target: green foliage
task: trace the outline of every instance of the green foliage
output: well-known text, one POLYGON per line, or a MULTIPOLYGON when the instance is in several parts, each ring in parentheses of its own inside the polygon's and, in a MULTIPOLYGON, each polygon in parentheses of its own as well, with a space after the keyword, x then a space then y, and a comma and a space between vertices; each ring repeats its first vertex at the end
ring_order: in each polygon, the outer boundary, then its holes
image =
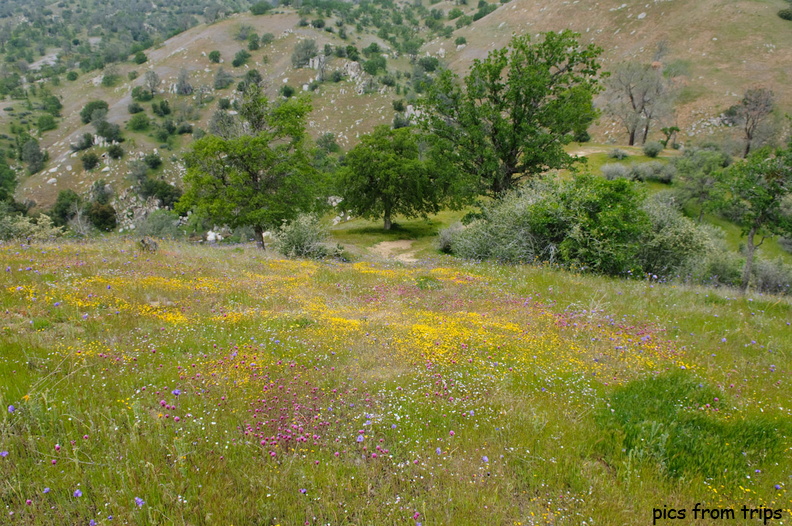
POLYGON ((220 89, 224 89, 231 85, 234 81, 234 77, 229 73, 225 71, 221 66, 215 74, 214 83, 214 88, 219 90, 220 89))
POLYGON ((783 435, 789 425, 761 416, 744 417, 723 415, 731 408, 725 394, 704 384, 687 372, 679 371, 633 381, 617 389, 599 413, 597 419, 600 427, 609 438, 601 446, 612 461, 626 458, 631 461, 648 463, 665 475, 676 478, 698 476, 736 484, 744 474, 779 458, 784 446, 783 435))
POLYGON ((38 119, 37 124, 40 134, 57 128, 56 121, 52 115, 46 114, 47 115, 41 115, 38 119))
POLYGON ((457 37, 455 41, 455 45, 458 46, 467 44, 467 41, 465 37, 459 36, 461 37, 457 37))
POLYGON ((755 284, 755 288, 763 293, 792 295, 792 266, 784 263, 783 259, 779 258, 773 261, 758 260, 753 270, 755 284))
POLYGON ((94 153, 90 152, 82 155, 80 159, 81 159, 82 165, 84 170, 91 170, 98 166, 99 162, 99 157, 94 153))
POLYGON ((240 67, 248 62, 251 56, 247 50, 239 50, 235 55, 232 63, 233 67, 240 67))
POLYGON ((162 165, 162 160, 158 153, 151 152, 144 156, 143 161, 150 169, 155 170, 162 165))
POLYGON ((324 185, 310 164, 304 146, 306 120, 310 107, 306 101, 293 98, 272 106, 257 86, 250 86, 240 106, 240 113, 252 135, 230 136, 226 138, 209 135, 195 142, 187 158, 187 173, 184 178, 185 192, 177 208, 182 211, 193 210, 219 224, 226 224, 234 228, 247 225, 253 227, 260 242, 263 230, 275 227, 301 213, 313 209, 317 203, 315 197, 324 191, 324 185))
POLYGON ((318 50, 315 39, 307 39, 300 41, 296 44, 291 57, 291 61, 294 68, 301 68, 307 66, 311 58, 317 56, 318 50))
POLYGON ((706 210, 711 209, 714 205, 716 174, 731 163, 731 157, 722 151, 710 149, 691 148, 685 151, 683 155, 674 161, 677 172, 677 182, 678 194, 683 204, 690 202, 695 203, 699 209, 698 221, 700 222, 706 210))
POLYGON ((146 216, 146 218, 137 224, 135 231, 139 236, 148 236, 160 238, 175 239, 181 238, 184 234, 179 227, 180 219, 178 215, 171 210, 159 209, 146 216))
POLYGON ((263 0, 256 3, 251 6, 250 10, 253 15, 262 15, 267 13, 273 6, 267 1, 263 0))
POLYGON ((221 54, 219 50, 212 50, 208 55, 209 60, 214 63, 219 63, 221 58, 221 54))
POLYGON ((355 215, 367 218, 384 218, 384 229, 390 229, 393 216, 399 214, 409 217, 425 217, 430 213, 437 213, 446 198, 447 185, 440 170, 428 162, 420 159, 418 138, 409 128, 392 129, 386 126, 379 126, 370 134, 362 137, 360 143, 347 153, 344 166, 338 177, 338 191, 343 198, 342 207, 355 215))
POLYGON ((144 109, 140 104, 136 102, 133 102, 128 105, 128 112, 131 114, 135 114, 140 113, 144 111, 144 109))
POLYGON ((385 71, 387 70, 386 58, 382 56, 375 56, 370 59, 365 61, 362 65, 363 70, 370 75, 375 76, 380 70, 385 71))
POLYGON ((155 197, 160 201, 161 206, 170 209, 172 208, 182 195, 182 191, 178 188, 162 180, 154 179, 146 179, 141 186, 140 193, 144 198, 155 197))
POLYGON ((664 147, 662 143, 657 141, 653 141, 643 144, 643 152, 647 157, 654 158, 656 157, 663 151, 664 147))
POLYGON ((459 17, 463 15, 464 13, 461 9, 457 8, 453 8, 449 11, 447 16, 448 20, 452 20, 459 17))
POLYGON ((67 80, 72 81, 73 81, 77 80, 78 76, 78 73, 75 71, 69 71, 66 75, 67 80))
POLYGON ((785 20, 792 21, 792 8, 785 8, 778 11, 777 14, 779 17, 785 20))
POLYGON ((20 213, 14 213, 8 203, 0 202, 0 240, 19 240, 27 243, 49 241, 61 236, 64 233, 62 228, 54 226, 49 216, 41 213, 35 220, 20 213))
POLYGON ((81 151, 90 148, 93 144, 93 134, 87 132, 80 136, 77 142, 70 145, 72 151, 81 151))
POLYGON ((42 98, 42 109, 54 117, 60 117, 60 111, 63 107, 61 103, 57 96, 51 95, 47 95, 42 98))
POLYGON ((444 152, 444 163, 455 167, 473 185, 473 191, 498 197, 514 187, 521 178, 531 178, 546 170, 570 167, 576 160, 564 151, 563 146, 573 140, 578 130, 587 128, 597 115, 592 103, 593 95, 599 91, 596 75, 600 67, 597 60, 602 50, 592 45, 583 47, 578 44, 576 34, 566 30, 562 33, 546 33, 540 42, 531 43, 527 36, 513 38, 508 48, 494 51, 484 61, 476 61, 461 86, 458 78, 449 71, 443 71, 432 85, 422 107, 425 113, 424 126, 434 137, 438 152, 444 152))
POLYGON ((152 100, 153 96, 150 91, 141 86, 137 86, 132 89, 131 96, 134 101, 142 102, 146 102, 152 100))
POLYGON ((82 205, 82 198, 74 191, 70 189, 66 189, 59 192, 52 210, 51 214, 54 224, 60 226, 66 225, 74 216, 82 205))
POLYGON ((87 212, 87 216, 90 222, 98 229, 102 231, 109 232, 115 229, 117 225, 116 211, 112 205, 108 204, 102 204, 94 200, 90 205, 87 212))
POLYGON ((139 65, 144 63, 147 62, 148 58, 144 52, 142 51, 138 51, 134 56, 133 61, 137 64, 139 65))
POLYGON ((295 93, 295 88, 287 84, 285 84, 280 88, 280 93, 283 97, 288 98, 292 97, 295 93))
POLYGON ((421 58, 417 61, 418 66, 422 68, 425 72, 434 72, 438 68, 439 64, 439 60, 435 57, 426 56, 421 58))
POLYGON ((141 112, 133 115, 131 119, 127 122, 127 128, 132 131, 139 132, 145 131, 149 129, 151 122, 148 116, 145 113, 141 112))
POLYGON ((328 231, 321 223, 317 216, 312 214, 301 214, 293 220, 285 223, 278 229, 273 245, 276 250, 287 257, 295 257, 317 259, 321 259, 329 256, 329 251, 325 243, 328 236, 328 231))
POLYGON ((16 189, 18 181, 14 170, 10 168, 4 157, 5 156, 0 156, 0 202, 8 202, 13 200, 14 193, 16 189))
POLYGON ((95 100, 87 103, 83 108, 80 113, 81 121, 85 124, 90 123, 96 110, 102 110, 107 113, 109 106, 107 102, 102 100, 95 100))
POLYGON ((108 147, 107 151, 109 158, 117 160, 122 158, 124 154, 124 150, 119 144, 113 144, 108 147))
POLYGON ((28 172, 31 174, 37 173, 43 169, 47 158, 46 152, 42 151, 37 140, 31 138, 25 142, 22 146, 20 158, 24 162, 28 164, 28 172))
POLYGON ((722 196, 717 205, 720 210, 731 210, 731 219, 741 228, 746 240, 746 263, 743 274, 741 289, 746 290, 749 284, 756 245, 754 239, 756 235, 792 235, 792 213, 784 207, 786 201, 792 193, 792 145, 786 149, 773 152, 766 150, 758 150, 744 162, 731 165, 728 169, 719 172, 716 185, 722 196))

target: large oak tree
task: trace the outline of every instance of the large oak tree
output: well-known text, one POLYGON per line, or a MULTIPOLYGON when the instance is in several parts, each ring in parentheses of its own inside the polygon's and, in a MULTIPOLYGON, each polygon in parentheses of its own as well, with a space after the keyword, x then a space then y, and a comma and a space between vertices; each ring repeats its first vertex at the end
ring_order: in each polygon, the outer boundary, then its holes
POLYGON ((424 126, 436 140, 435 151, 441 153, 445 162, 454 167, 474 184, 474 192, 498 197, 514 187, 522 177, 529 178, 547 170, 570 167, 576 160, 562 149, 579 133, 585 130, 597 115, 592 103, 593 95, 600 90, 597 77, 600 66, 597 60, 602 50, 594 45, 584 47, 577 41, 578 35, 570 31, 546 33, 536 42, 531 42, 528 36, 515 37, 508 47, 491 52, 486 59, 475 61, 468 75, 463 80, 448 71, 442 72, 431 87, 422 106, 424 126))

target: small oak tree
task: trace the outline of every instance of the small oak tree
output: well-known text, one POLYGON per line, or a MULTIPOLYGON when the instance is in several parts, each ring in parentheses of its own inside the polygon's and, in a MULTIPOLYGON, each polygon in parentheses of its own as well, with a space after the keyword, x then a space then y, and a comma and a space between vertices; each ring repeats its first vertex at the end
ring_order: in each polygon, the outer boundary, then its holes
POLYGON ((391 129, 387 126, 379 126, 372 133, 362 137, 361 142, 348 152, 338 178, 339 191, 343 199, 341 206, 356 215, 367 218, 384 218, 384 230, 392 228, 392 217, 397 214, 409 217, 425 217, 430 213, 438 212, 443 201, 445 192, 443 180, 429 162, 421 158, 418 138, 410 128, 391 129))
POLYGON ((737 163, 721 173, 718 183, 723 196, 719 205, 720 209, 730 211, 730 217, 742 228, 742 235, 746 236, 746 262, 742 273, 741 288, 743 292, 747 289, 752 272, 755 251, 769 235, 792 235, 792 215, 783 205, 792 193, 792 144, 785 149, 773 152, 769 150, 758 150, 744 162, 737 163), (757 244, 755 240, 757 235, 762 237, 757 244))

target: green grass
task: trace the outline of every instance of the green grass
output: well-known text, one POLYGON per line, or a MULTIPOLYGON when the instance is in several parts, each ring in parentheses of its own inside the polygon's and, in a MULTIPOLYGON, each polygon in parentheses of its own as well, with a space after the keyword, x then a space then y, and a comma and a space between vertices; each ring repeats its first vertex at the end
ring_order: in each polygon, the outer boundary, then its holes
MULTIPOLYGON (((410 267, 361 257, 352 264, 278 259, 251 246, 206 247, 163 241, 157 254, 139 253, 131 242, 113 239, 31 246, 3 244, 0 307, 0 452, 0 493, 6 518, 25 524, 172 524, 557 524, 644 524, 659 505, 791 508, 788 494, 791 343, 790 298, 735 294, 731 291, 588 276, 539 267, 472 264, 437 255, 410 267)), ((434 230, 459 216, 447 213, 433 225, 403 221, 404 231, 383 235, 375 223, 337 226, 338 238, 370 245, 404 235, 429 244, 434 230)))

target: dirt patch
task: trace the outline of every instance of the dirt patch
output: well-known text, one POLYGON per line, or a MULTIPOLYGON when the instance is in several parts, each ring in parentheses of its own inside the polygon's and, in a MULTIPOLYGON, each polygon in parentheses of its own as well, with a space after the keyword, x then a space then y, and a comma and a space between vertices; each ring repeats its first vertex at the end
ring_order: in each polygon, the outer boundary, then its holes
POLYGON ((386 259, 394 259, 406 263, 413 263, 419 261, 415 256, 415 252, 411 250, 413 240, 399 240, 397 241, 385 241, 377 244, 370 248, 370 251, 379 256, 386 259))

